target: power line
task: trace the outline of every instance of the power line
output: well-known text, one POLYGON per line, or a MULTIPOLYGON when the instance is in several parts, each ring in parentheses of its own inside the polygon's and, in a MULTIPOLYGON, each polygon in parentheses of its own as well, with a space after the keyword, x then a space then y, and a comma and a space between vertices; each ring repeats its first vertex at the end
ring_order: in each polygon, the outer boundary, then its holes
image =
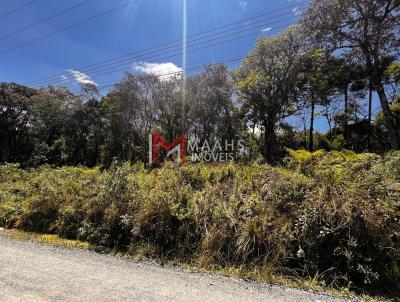
MULTIPOLYGON (((118 71, 135 62, 158 58, 158 60, 174 57, 180 54, 182 50, 179 45, 162 49, 156 51, 120 61, 111 63, 106 65, 93 68, 87 71, 79 70, 81 72, 89 72, 91 76, 96 75, 102 75, 118 71), (112 71, 100 74, 98 73, 106 71, 108 70, 112 71)), ((220 33, 216 36, 203 37, 203 38, 191 41, 188 47, 190 47, 189 52, 195 51, 227 43, 248 37, 260 34, 260 26, 258 26, 239 31, 232 32, 222 35, 220 33), (239 34, 251 31, 249 34, 238 36, 239 34), (193 49, 193 47, 202 45, 204 46, 193 49), (227 39, 232 36, 235 38, 227 39), (193 42, 200 41, 197 43, 193 42)), ((74 79, 69 72, 68 74, 58 77, 54 80, 49 80, 38 83, 34 86, 38 86, 48 84, 56 84, 60 82, 65 82, 65 80, 72 80, 74 79)), ((295 24, 296 22, 273 27, 272 31, 295 24)), ((283 20, 281 20, 272 23, 279 23, 283 20)), ((264 26, 273 25, 269 23, 264 26)))
MULTIPOLYGON (((230 58, 219 62, 200 65, 192 67, 186 68, 188 69, 178 71, 165 73, 161 74, 149 74, 152 76, 156 78, 161 78, 166 76, 170 76, 182 74, 185 72, 206 68, 205 67, 215 66, 223 64, 227 64, 245 59, 256 57, 258 56, 256 55, 242 55, 244 56, 230 58)), ((99 91, 116 85, 119 83, 109 83, 111 84, 106 84, 98 88, 99 91)), ((330 96, 337 97, 343 96, 343 94, 339 93, 334 93, 330 96)))
MULTIPOLYGON (((149 48, 128 53, 127 54, 109 59, 92 64, 83 66, 76 68, 72 68, 78 70, 85 72, 92 70, 89 68, 93 67, 111 62, 112 61, 116 61, 115 63, 119 62, 118 60, 130 58, 132 55, 141 54, 139 53, 150 51, 161 47, 176 43, 180 43, 183 41, 180 39, 160 44, 149 48)), ((298 4, 289 6, 278 10, 272 11, 267 12, 256 16, 238 21, 218 27, 189 36, 188 39, 189 39, 216 31, 225 28, 227 28, 234 25, 241 24, 246 21, 258 19, 265 16, 270 15, 274 13, 282 11, 295 7, 297 7, 303 3, 298 4)), ((49 76, 33 81, 25 83, 26 85, 33 84, 45 83, 50 81, 54 79, 59 79, 60 76, 69 76, 69 73, 63 72, 65 73, 56 74, 49 76)), ((285 15, 293 12, 291 11, 282 15, 285 15)), ((161 51, 160 49, 156 51, 161 51)))
POLYGON ((13 9, 12 10, 2 14, 1 16, 0 14, 0 18, 2 18, 12 14, 30 5, 34 2, 38 0, 33 0, 26 2, 26 3, 19 6, 13 9))
MULTIPOLYGON (((204 64, 191 67, 187 68, 184 70, 177 71, 160 74, 152 74, 153 77, 157 78, 161 78, 166 76, 170 76, 182 74, 185 72, 191 71, 193 70, 202 69, 206 67, 213 66, 230 63, 241 60, 245 58, 252 57, 256 56, 254 55, 247 55, 243 56, 237 57, 226 59, 226 60, 214 63, 204 64)), ((116 83, 112 83, 99 87, 98 90, 100 91, 106 88, 112 87, 112 86, 116 85, 116 83)))
MULTIPOLYGON (((208 48, 211 46, 214 46, 219 45, 238 40, 252 36, 256 34, 259 34, 259 31, 233 38, 228 40, 223 41, 219 41, 210 45, 207 45, 193 49, 188 50, 187 52, 189 53, 200 50, 208 48)), ((120 68, 116 69, 99 74, 96 76, 101 76, 109 74, 120 71, 124 71, 126 69, 124 68, 120 68)), ((159 58, 159 60, 174 57, 181 54, 181 52, 166 56, 159 58)), ((297 23, 292 23, 288 24, 285 24, 281 26, 275 27, 274 30, 287 27, 295 24, 297 23)), ((69 79, 60 80, 55 84, 59 83, 75 79, 73 78, 69 78, 69 79)), ((104 71, 108 69, 109 68, 102 70, 99 71, 104 71)))
POLYGON ((2 36, 0 36, 0 41, 10 37, 16 34, 24 31, 38 25, 46 22, 50 20, 68 12, 74 9, 84 5, 93 0, 87 0, 80 2, 66 9, 60 11, 36 22, 20 28, 20 29, 14 31, 9 33, 2 36))
MULTIPOLYGON (((157 77, 157 78, 166 76, 171 75, 179 74, 185 72, 203 68, 208 66, 212 66, 227 63, 229 63, 247 58, 255 57, 258 55, 245 55, 239 57, 227 59, 228 60, 218 62, 216 63, 202 65, 189 68, 184 70, 185 71, 180 71, 168 73, 157 75, 154 76, 157 77)), ((108 88, 116 84, 114 83, 110 84, 108 84, 99 88, 99 90, 104 90, 102 89, 108 88)), ((294 24, 287 24, 280 27, 285 27, 296 24, 297 23, 292 23, 294 24)))
MULTIPOLYGON (((95 74, 100 71, 107 70, 116 66, 114 65, 120 66, 118 65, 124 66, 130 64, 134 61, 147 59, 152 57, 169 53, 172 51, 181 50, 181 44, 177 44, 172 46, 141 55, 139 56, 129 57, 125 59, 114 62, 109 63, 103 66, 95 67, 79 71, 84 72, 94 72, 91 74, 95 74), (156 54, 161 51, 162 53, 156 54)), ((258 34, 260 31, 260 27, 269 26, 278 23, 282 22, 282 20, 279 20, 272 22, 265 23, 267 20, 262 20, 252 24, 247 25, 253 25, 257 23, 264 22, 264 23, 249 28, 241 30, 243 28, 242 26, 234 28, 220 32, 207 36, 189 41, 189 44, 196 42, 200 42, 187 46, 189 47, 198 45, 202 44, 230 36, 250 31, 256 29, 258 34), (201 42, 200 41, 205 39, 209 39, 201 42)), ((294 17, 287 18, 284 20, 289 20, 298 17, 292 16, 294 17)))
MULTIPOLYGON (((104 67, 129 61, 133 59, 143 59, 143 55, 149 56, 149 54, 153 54, 170 49, 177 48, 175 47, 180 47, 181 40, 177 40, 146 49, 142 51, 136 51, 132 53, 123 56, 108 60, 103 61, 99 63, 95 64, 88 65, 84 67, 78 68, 81 72, 88 72, 96 70, 99 68, 104 68, 104 67), (140 56, 131 56, 149 50, 153 49, 157 50, 155 50, 149 53, 145 53, 140 56), (168 45, 176 42, 180 45, 173 45, 162 49, 156 49, 160 47, 161 46, 168 45), (101 65, 107 63, 109 64, 102 66, 95 67, 98 65, 101 65), (125 58, 126 59, 118 60, 121 58, 125 58), (94 68, 88 68, 92 66, 94 68)), ((71 75, 68 73, 64 73, 48 77, 47 77, 42 80, 34 81, 26 84, 34 84, 45 83, 49 82, 53 79, 58 80, 60 76, 65 76, 69 77, 71 75), (49 79, 46 81, 44 80, 49 79)), ((200 36, 206 33, 212 32, 222 28, 243 22, 249 19, 243 20, 220 27, 220 28, 216 28, 190 36, 189 39, 196 37, 196 36, 200 36)), ((191 43, 203 39, 211 37, 214 35, 219 35, 226 32, 236 29, 240 29, 243 27, 241 26, 238 28, 230 29, 211 35, 208 37, 199 38, 189 42, 191 43)), ((272 17, 274 18, 288 14, 288 13, 277 16, 272 17)), ((265 20, 255 22, 257 23, 261 22, 265 22, 265 20)), ((259 25, 260 28, 263 25, 259 25)), ((244 31, 248 31, 248 29, 244 31)), ((255 18, 250 18, 251 19, 255 18)))
MULTIPOLYGON (((259 25, 256 28, 251 28, 237 32, 230 33, 226 35, 219 37, 212 37, 208 40, 193 44, 189 45, 190 49, 189 48, 188 53, 227 43, 231 42, 252 36, 260 34, 259 25), (250 31, 253 30, 251 33, 239 36, 235 35, 250 31), (231 36, 235 36, 236 37, 227 40, 225 40, 231 36), (204 44, 215 41, 215 43, 209 44, 204 44), (202 46, 192 49, 193 46, 202 46), (254 29, 256 29, 255 33, 254 29)), ((175 49, 169 50, 169 51, 156 54, 148 55, 136 58, 133 62, 146 60, 151 59, 157 58, 159 60, 170 58, 181 54, 183 52, 179 46, 175 46, 175 49), (160 55, 163 55, 160 59, 160 55), (164 56, 168 54, 168 56, 164 56)), ((100 76, 112 73, 119 71, 122 71, 127 68, 123 66, 130 65, 132 62, 127 62, 129 63, 119 64, 115 66, 104 67, 100 67, 96 68, 96 71, 91 72, 90 76, 96 75, 100 76)), ((55 81, 50 81, 46 83, 51 84, 56 84, 74 79, 75 78, 68 73, 68 77, 62 79, 60 78, 55 81)), ((296 23, 291 23, 275 27, 274 30, 286 27, 296 23)))
MULTIPOLYGON (((259 34, 260 32, 259 28, 257 28, 257 31, 247 34, 232 38, 228 40, 221 40, 216 42, 212 44, 208 44, 192 49, 190 49, 186 52, 189 53, 215 46, 231 42, 250 37, 259 34)), ((145 57, 141 57, 141 60, 145 60, 150 59, 157 57, 158 60, 162 60, 178 56, 178 55, 182 54, 182 50, 178 47, 177 49, 166 52, 145 57), (159 57, 158 56, 167 54, 169 53, 171 54, 167 56, 159 57)), ((122 64, 122 67, 112 66, 106 68, 100 69, 90 74, 91 76, 94 75, 101 76, 116 72, 125 70, 127 67, 123 67, 128 64, 122 64), (104 71, 106 71, 99 74, 97 73, 104 71)), ((204 44, 206 42, 211 42, 215 40, 219 40, 221 38, 226 38, 235 34, 239 34, 246 31, 253 30, 253 28, 247 30, 235 33, 231 33, 231 34, 220 37, 213 38, 206 41, 194 44, 188 47, 191 47, 204 44)), ((69 74, 67 78, 59 79, 57 81, 49 82, 47 84, 53 84, 64 83, 74 79, 74 77, 69 74)), ((275 30, 287 27, 297 23, 291 23, 275 27, 273 30, 275 30)), ((132 62, 128 63, 131 64, 132 62)))
MULTIPOLYGON (((230 58, 215 63, 211 63, 199 65, 187 68, 188 69, 178 71, 165 73, 161 74, 150 74, 154 77, 157 78, 161 78, 167 76, 177 75, 182 74, 185 72, 201 69, 205 68, 206 67, 219 65, 224 64, 226 64, 238 61, 248 58, 256 57, 258 55, 242 55, 242 56, 230 58)), ((111 83, 102 86, 98 88, 99 91, 113 86, 117 84, 115 83, 111 83)))
POLYGON ((0 51, 0 56, 7 54, 13 51, 21 48, 31 44, 35 42, 40 41, 58 34, 62 32, 66 31, 95 19, 111 13, 117 10, 132 4, 139 2, 141 0, 133 0, 105 11, 83 20, 50 33, 31 40, 1 52, 0 51))

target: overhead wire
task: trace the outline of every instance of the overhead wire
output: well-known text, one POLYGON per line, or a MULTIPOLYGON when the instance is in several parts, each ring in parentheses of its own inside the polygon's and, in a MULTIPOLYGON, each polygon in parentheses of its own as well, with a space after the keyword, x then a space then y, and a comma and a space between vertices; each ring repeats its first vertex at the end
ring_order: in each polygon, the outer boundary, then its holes
MULTIPOLYGON (((259 32, 252 32, 254 33, 244 35, 227 40, 221 41, 208 45, 200 47, 193 49, 189 49, 186 53, 191 53, 197 51, 205 49, 210 47, 219 45, 235 41, 253 36, 257 34, 259 34, 259 32)), ((100 74, 96 74, 97 77, 102 76, 117 72, 120 72, 126 70, 126 68, 117 68, 100 74)), ((158 60, 162 60, 175 57, 181 54, 182 53, 176 53, 168 56, 163 56, 165 57, 158 58, 158 60)), ((284 28, 297 23, 292 23, 290 24, 285 24, 281 26, 274 28, 277 29, 284 28)), ((65 79, 64 82, 65 84, 65 79)))
MULTIPOLYGON (((121 64, 108 66, 106 67, 102 66, 90 71, 90 77, 95 75, 100 76, 108 74, 126 69, 127 64, 130 66, 134 63, 138 62, 142 62, 145 60, 153 59, 164 60, 168 58, 172 58, 178 56, 182 54, 182 50, 179 46, 175 46, 174 49, 169 50, 165 52, 153 54, 148 54, 144 56, 139 56, 121 64)), ((211 47, 228 43, 260 34, 259 26, 256 28, 252 28, 236 32, 230 33, 221 37, 212 37, 204 41, 192 44, 188 44, 187 54, 192 52, 204 49, 211 47), (251 31, 250 33, 244 34, 243 33, 251 31), (194 49, 192 48, 196 46, 200 46, 194 49), (243 34, 239 36, 238 34, 243 34), (228 38, 232 36, 232 38, 228 38)), ((70 75, 61 77, 57 80, 43 83, 40 85, 47 84, 56 84, 62 82, 69 81, 75 79, 70 75)), ((276 27, 272 30, 275 30, 287 27, 297 23, 291 23, 289 24, 284 24, 276 27)), ((84 71, 79 70, 79 72, 89 73, 88 71, 84 71)))
POLYGON ((5 13, 1 14, 0 13, 0 18, 2 18, 10 15, 28 6, 32 4, 36 1, 38 0, 31 0, 5 13))
POLYGON ((93 20, 103 16, 109 14, 129 5, 135 4, 136 3, 140 1, 141 0, 133 0, 132 1, 128 1, 128 2, 117 6, 113 8, 92 16, 88 18, 82 20, 78 22, 67 26, 55 31, 36 38, 23 43, 13 47, 0 52, 0 56, 2 56, 18 49, 22 48, 35 42, 43 40, 58 34, 76 27, 93 20))
POLYGON ((93 0, 86 0, 78 3, 66 9, 60 11, 45 18, 38 21, 25 26, 6 34, 0 36, 0 41, 6 39, 31 28, 51 20, 70 11, 86 4, 92 1, 93 0))
MULTIPOLYGON (((141 56, 150 54, 149 51, 152 51, 151 54, 173 48, 178 46, 173 44, 179 43, 180 47, 182 39, 175 40, 145 49, 132 52, 128 53, 124 55, 105 60, 92 64, 83 66, 76 68, 70 68, 82 72, 87 72, 94 71, 99 68, 103 68, 107 66, 113 65, 118 63, 122 63, 134 59, 138 59, 140 53, 141 56), (164 47, 164 46, 172 45, 168 47, 164 47)), ((286 10, 294 6, 290 6, 274 11, 270 11, 251 18, 244 19, 222 26, 218 27, 192 35, 188 37, 189 40, 199 36, 198 40, 199 39, 205 39, 206 37, 201 38, 201 36, 210 33, 238 24, 243 24, 243 22, 247 22, 250 20, 254 20, 263 16, 271 14, 275 12, 286 10)), ((54 80, 58 80, 62 77, 70 77, 70 75, 67 71, 62 73, 56 74, 49 76, 36 80, 25 83, 27 85, 37 85, 49 83, 54 80)), ((283 14, 269 18, 272 19, 286 15, 293 12, 287 12, 283 14)), ((258 21, 252 23, 264 22, 267 20, 260 20, 258 21)), ((223 34, 220 32, 213 35, 223 34)), ((229 29, 225 31, 226 32, 234 29, 229 29)), ((239 28, 245 27, 244 25, 239 28)), ((250 22, 248 25, 252 25, 250 22)), ((193 40, 188 42, 194 42, 193 40)))

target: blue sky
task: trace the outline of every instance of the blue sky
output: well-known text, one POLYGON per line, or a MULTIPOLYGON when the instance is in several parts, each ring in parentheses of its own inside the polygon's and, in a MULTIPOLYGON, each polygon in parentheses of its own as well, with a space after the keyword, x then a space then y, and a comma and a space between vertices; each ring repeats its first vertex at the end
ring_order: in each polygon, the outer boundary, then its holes
MULTIPOLYGON (((74 28, 15 50, 0 56, 0 80, 4 81, 29 82, 70 69, 77 70, 83 66, 182 38, 183 30, 182 18, 183 18, 182 0, 139 0, 139 1, 74 28)), ((276 10, 296 3, 286 0, 269 1, 261 0, 187 0, 187 28, 188 36, 234 22, 244 20, 263 13, 276 10)), ((114 1, 106 0, 92 0, 86 4, 56 18, 0 41, 0 53, 26 42, 37 38, 122 4, 129 2, 129 0, 114 1)), ((30 5, 8 16, 0 18, 0 37, 81 2, 83 0, 36 0, 30 5)), ((281 28, 262 33, 264 27, 260 23, 260 31, 253 36, 221 45, 212 46, 202 51, 188 53, 187 67, 204 63, 212 63, 222 58, 227 58, 246 54, 253 47, 258 36, 277 33, 281 28)), ((1 1, 0 14, 6 12, 29 1, 27 0, 18 0, 14 1, 1 1)), ((120 77, 122 72, 101 77, 92 76, 100 86, 120 77)), ((148 59, 153 63, 171 62, 180 67, 182 66, 182 55, 159 61, 148 59)), ((278 26, 295 21, 294 14, 273 19, 278 26)), ((127 64, 127 70, 133 67, 127 64)))
MULTIPOLYGON (((124 71, 134 71, 147 70, 156 71, 182 69, 182 55, 177 53, 174 57, 163 58, 163 56, 151 57, 127 62, 118 72, 100 75, 89 72, 80 74, 81 67, 183 38, 183 0, 141 0, 71 29, 11 51, 3 53, 13 48, 103 12, 131 1, 92 0, 81 6, 46 22, 4 39, 1 37, 79 3, 84 0, 36 0, 31 4, 7 16, 0 17, 0 81, 9 82, 27 83, 60 73, 67 73, 76 80, 69 83, 71 89, 78 89, 77 81, 93 81, 100 87, 114 82, 120 79, 124 71)), ((228 58, 243 56, 253 48, 258 37, 277 34, 284 29, 283 26, 296 22, 296 5, 301 6, 300 0, 187 0, 187 35, 189 36, 234 22, 241 21, 241 25, 246 26, 246 19, 268 12, 275 12, 274 14, 264 17, 265 23, 256 24, 261 27, 246 33, 255 33, 248 37, 219 45, 211 46, 199 51, 190 51, 187 55, 187 67, 202 65, 222 61, 228 58), (291 6, 287 10, 275 11, 291 6)), ((0 16, 30 1, 28 0, 16 0, 14 1, 1 1, 0 16)), ((229 63, 230 68, 237 66, 240 62, 229 63)), ((324 122, 319 121, 319 128, 324 129, 324 122)), ((107 88, 102 93, 107 93, 107 88)))

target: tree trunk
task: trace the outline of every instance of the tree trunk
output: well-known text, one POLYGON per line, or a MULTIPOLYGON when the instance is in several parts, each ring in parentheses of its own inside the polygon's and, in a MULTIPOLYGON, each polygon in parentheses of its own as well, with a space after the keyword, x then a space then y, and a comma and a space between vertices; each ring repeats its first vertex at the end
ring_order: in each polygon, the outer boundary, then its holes
POLYGON ((373 78, 369 77, 369 91, 368 110, 368 126, 367 143, 367 147, 369 151, 371 148, 371 139, 372 129, 371 125, 372 121, 372 108, 373 86, 372 79, 373 78))
POLYGON ((313 100, 311 103, 311 113, 310 122, 309 139, 309 151, 312 152, 313 152, 314 146, 313 134, 314 130, 314 122, 315 108, 315 104, 313 100))
POLYGON ((380 62, 378 58, 374 58, 374 62, 373 64, 371 58, 369 55, 368 51, 364 51, 366 58, 366 67, 372 81, 372 86, 377 92, 379 97, 382 110, 384 115, 384 119, 385 125, 387 129, 392 149, 398 150, 400 142, 396 129, 396 124, 391 110, 389 104, 382 82, 380 72, 377 64, 380 62))
POLYGON ((373 79, 369 78, 369 95, 368 112, 368 121, 369 125, 371 125, 372 117, 372 97, 373 89, 372 80, 373 79))
POLYGON ((392 149, 398 150, 400 146, 399 143, 399 139, 398 134, 396 130, 396 125, 394 117, 390 108, 388 100, 383 86, 381 82, 374 84, 380 100, 380 102, 384 116, 385 125, 388 131, 388 133, 392 149))
POLYGON ((264 127, 264 142, 263 151, 264 157, 268 163, 274 163, 277 157, 277 142, 275 132, 275 125, 274 121, 273 121, 266 119, 263 121, 264 127))
POLYGON ((228 129, 226 129, 228 134, 227 138, 230 140, 233 140, 235 136, 233 127, 232 123, 232 119, 231 114, 228 107, 226 106, 224 106, 224 109, 226 116, 228 124, 228 129))
POLYGON ((332 124, 331 120, 328 116, 327 114, 326 119, 328 124, 329 130, 329 136, 331 136, 332 132, 332 124))
POLYGON ((344 100, 345 106, 344 110, 345 114, 344 129, 344 136, 346 143, 347 143, 349 135, 348 130, 348 116, 349 112, 348 103, 348 85, 345 85, 344 94, 344 100))

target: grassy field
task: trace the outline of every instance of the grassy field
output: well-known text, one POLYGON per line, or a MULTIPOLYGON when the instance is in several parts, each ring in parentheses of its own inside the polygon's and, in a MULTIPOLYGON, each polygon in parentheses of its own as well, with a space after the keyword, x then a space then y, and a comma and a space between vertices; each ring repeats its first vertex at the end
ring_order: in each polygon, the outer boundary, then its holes
POLYGON ((116 163, 108 170, 73 167, 55 168, 48 166, 25 171, 16 165, 0 165, 0 226, 29 232, 51 234, 63 238, 85 242, 100 249, 195 266, 200 268, 268 280, 286 279, 303 280, 326 287, 339 288, 380 295, 395 296, 400 289, 400 152, 385 155, 324 152, 292 151, 281 167, 272 167, 261 163, 187 164, 179 166, 169 162, 159 169, 147 170, 140 164, 116 163))

